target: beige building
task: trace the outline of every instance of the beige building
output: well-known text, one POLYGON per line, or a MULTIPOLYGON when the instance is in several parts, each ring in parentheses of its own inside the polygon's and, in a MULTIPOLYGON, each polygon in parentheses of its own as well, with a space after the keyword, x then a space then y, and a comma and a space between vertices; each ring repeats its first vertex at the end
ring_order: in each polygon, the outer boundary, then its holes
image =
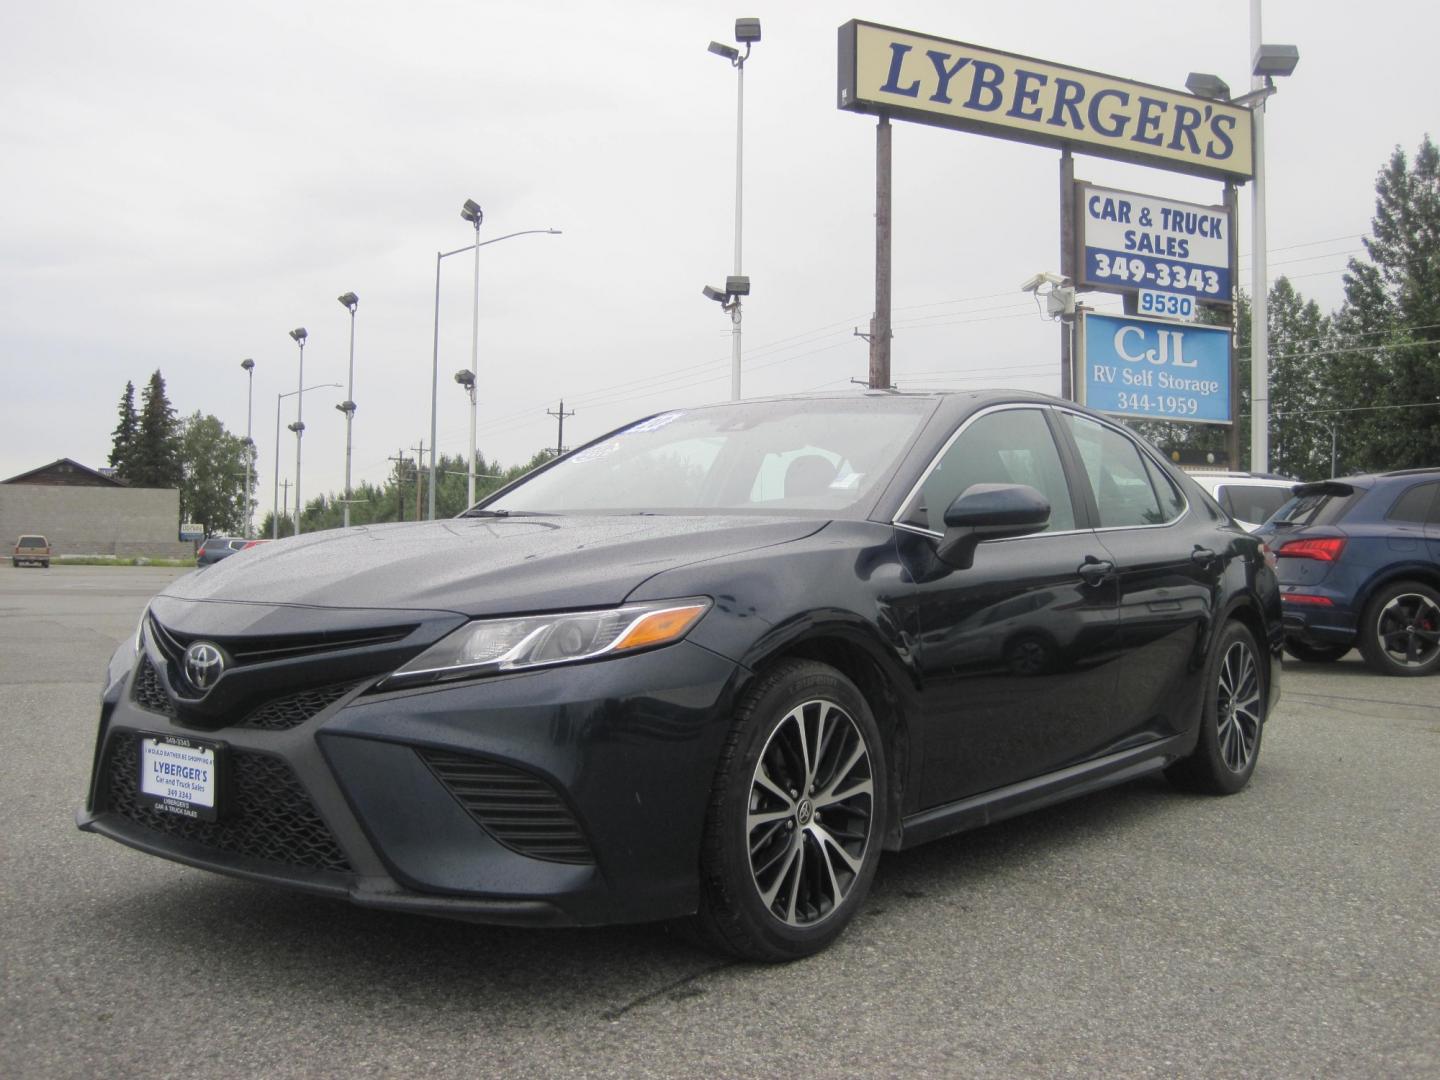
POLYGON ((0 482, 0 543, 11 544, 23 533, 38 533, 47 537, 55 555, 88 555, 163 558, 186 558, 194 556, 194 543, 179 541, 179 493, 177 489, 134 488, 65 457, 50 464, 0 482))

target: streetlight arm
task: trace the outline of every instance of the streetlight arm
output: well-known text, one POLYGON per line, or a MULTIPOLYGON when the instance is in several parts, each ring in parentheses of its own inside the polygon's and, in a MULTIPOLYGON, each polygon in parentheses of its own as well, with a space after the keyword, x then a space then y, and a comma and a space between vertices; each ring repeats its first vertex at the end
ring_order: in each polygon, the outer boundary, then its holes
POLYGON ((564 231, 553 229, 528 229, 508 234, 478 243, 469 245, 449 251, 437 253, 437 259, 441 259, 473 250, 517 236, 532 234, 539 234, 562 235, 564 231))

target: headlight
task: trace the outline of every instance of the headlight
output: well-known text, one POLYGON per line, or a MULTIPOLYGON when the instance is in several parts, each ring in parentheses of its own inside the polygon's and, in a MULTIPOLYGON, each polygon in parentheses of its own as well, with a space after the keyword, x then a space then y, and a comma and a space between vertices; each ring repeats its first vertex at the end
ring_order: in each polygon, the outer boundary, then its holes
POLYGON ((591 659, 665 645, 682 639, 711 605, 708 599, 691 599, 634 604, 604 611, 566 613, 505 619, 476 620, 458 629, 397 670, 384 682, 386 687, 466 678, 591 659))

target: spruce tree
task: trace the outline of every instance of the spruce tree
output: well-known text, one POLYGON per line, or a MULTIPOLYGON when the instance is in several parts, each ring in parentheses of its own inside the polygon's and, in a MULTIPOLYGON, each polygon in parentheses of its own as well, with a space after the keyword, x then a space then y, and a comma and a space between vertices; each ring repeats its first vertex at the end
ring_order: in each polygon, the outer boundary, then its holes
POLYGON ((135 406, 135 391, 133 381, 127 381, 119 408, 119 421, 112 435, 112 449, 108 458, 109 465, 116 470, 116 475, 122 479, 129 479, 129 465, 138 435, 139 424, 135 406))
POLYGON ((142 404, 137 435, 127 467, 128 477, 132 484, 143 487, 180 488, 183 476, 176 413, 166 395, 165 383, 160 371, 156 369, 142 394, 142 404))

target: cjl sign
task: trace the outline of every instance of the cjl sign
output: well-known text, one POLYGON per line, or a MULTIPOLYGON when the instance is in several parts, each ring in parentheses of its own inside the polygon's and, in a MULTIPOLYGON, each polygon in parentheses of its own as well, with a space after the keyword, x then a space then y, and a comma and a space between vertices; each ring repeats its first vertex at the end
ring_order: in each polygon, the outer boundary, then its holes
POLYGON ((1115 415, 1161 420, 1227 424, 1232 422, 1230 372, 1231 332, 1226 328, 1186 325, 1132 317, 1120 317, 1084 312, 1080 325, 1081 343, 1077 352, 1080 369, 1074 381, 1082 404, 1115 415))

